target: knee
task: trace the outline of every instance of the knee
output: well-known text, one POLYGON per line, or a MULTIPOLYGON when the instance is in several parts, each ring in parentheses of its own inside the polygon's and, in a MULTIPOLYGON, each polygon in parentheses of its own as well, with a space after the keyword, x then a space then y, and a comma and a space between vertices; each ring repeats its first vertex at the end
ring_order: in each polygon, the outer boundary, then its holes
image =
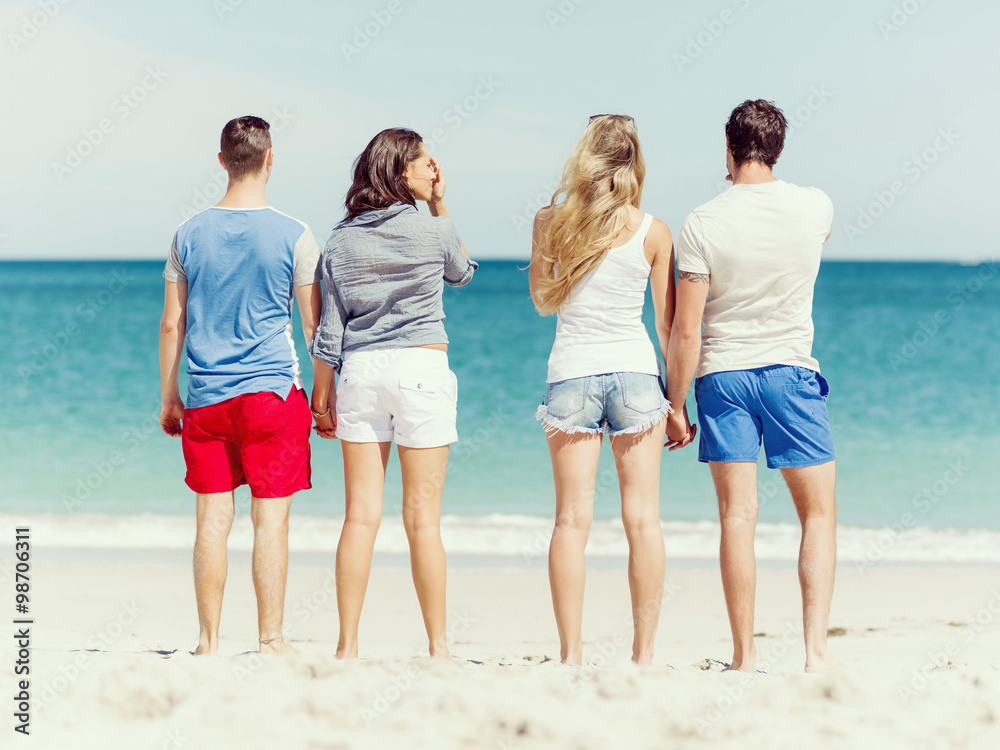
POLYGON ((592 514, 589 512, 574 510, 570 509, 557 513, 555 521, 555 531, 588 532, 590 528, 592 520, 592 514))
POLYGON ((419 513, 404 513, 403 522, 405 531, 408 537, 414 537, 440 534, 440 524, 438 518, 419 513))
POLYGON ((662 529, 659 517, 651 513, 649 514, 643 514, 627 515, 623 516, 623 522, 626 534, 628 538, 639 537, 651 534, 662 534, 662 529))
POLYGON ((723 525, 730 524, 736 525, 755 524, 758 517, 758 504, 756 496, 747 498, 728 500, 720 503, 720 520, 723 525))
POLYGON ((287 509, 275 507, 258 507, 252 508, 251 515, 251 520, 255 531, 266 530, 279 530, 284 527, 287 528, 288 520, 288 513, 287 509))
POLYGON ((380 525, 381 519, 381 513, 376 511, 374 512, 355 512, 347 514, 344 521, 344 527, 357 531, 362 531, 375 533, 380 525))

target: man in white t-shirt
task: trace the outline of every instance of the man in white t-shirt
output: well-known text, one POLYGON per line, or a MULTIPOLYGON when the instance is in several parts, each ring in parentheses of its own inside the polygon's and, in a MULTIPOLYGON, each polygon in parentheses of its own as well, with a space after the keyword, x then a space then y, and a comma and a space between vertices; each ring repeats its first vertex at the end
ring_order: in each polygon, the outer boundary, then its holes
MULTIPOLYGON (((771 170, 783 148, 787 123, 780 109, 763 100, 746 101, 734 109, 726 126, 728 177, 733 187, 690 213, 682 227, 677 252, 678 280, 675 315, 670 337, 666 384, 670 403, 683 405, 697 370, 695 387, 701 431, 699 461, 709 463, 717 491, 722 532, 720 562, 734 645, 731 669, 752 672, 756 667, 753 627, 755 587, 754 533, 757 516, 757 463, 762 443, 769 468, 782 470, 803 526, 799 570, 802 589, 807 672, 844 669, 827 651, 827 632, 836 560, 835 459, 826 402, 829 389, 812 354, 812 299, 823 244, 829 237, 833 214, 831 200, 819 189, 799 187, 774 178, 771 170)), ((668 419, 668 438, 673 441, 690 441, 695 435, 682 408, 668 419)))

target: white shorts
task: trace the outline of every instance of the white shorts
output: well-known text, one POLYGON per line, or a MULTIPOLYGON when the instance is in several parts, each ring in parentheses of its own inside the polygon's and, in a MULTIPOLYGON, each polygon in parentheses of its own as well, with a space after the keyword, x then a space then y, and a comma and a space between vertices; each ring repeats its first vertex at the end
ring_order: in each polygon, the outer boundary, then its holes
POLYGON ((414 448, 441 447, 457 441, 457 378, 449 368, 447 353, 436 349, 407 348, 346 352, 336 392, 337 438, 351 442, 395 442, 399 445, 414 448))

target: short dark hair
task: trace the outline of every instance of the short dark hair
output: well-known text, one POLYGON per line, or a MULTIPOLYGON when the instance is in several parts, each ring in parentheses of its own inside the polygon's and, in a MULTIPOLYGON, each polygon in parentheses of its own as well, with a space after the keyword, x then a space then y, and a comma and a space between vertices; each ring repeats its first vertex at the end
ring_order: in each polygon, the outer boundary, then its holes
POLYGON ((781 110, 772 103, 762 99, 745 101, 733 109, 725 128, 729 147, 737 167, 750 162, 759 162, 770 168, 775 164, 783 148, 787 125, 787 121, 781 110))
POLYGON ((422 138, 416 131, 403 128, 390 128, 380 132, 371 140, 355 162, 353 180, 345 199, 347 219, 352 219, 364 212, 386 208, 398 202, 416 206, 415 199, 403 176, 408 165, 419 157, 422 138))
POLYGON ((221 154, 231 180, 239 180, 259 173, 264 169, 266 152, 272 147, 268 121, 256 116, 243 116, 229 121, 223 129, 221 137, 221 154))

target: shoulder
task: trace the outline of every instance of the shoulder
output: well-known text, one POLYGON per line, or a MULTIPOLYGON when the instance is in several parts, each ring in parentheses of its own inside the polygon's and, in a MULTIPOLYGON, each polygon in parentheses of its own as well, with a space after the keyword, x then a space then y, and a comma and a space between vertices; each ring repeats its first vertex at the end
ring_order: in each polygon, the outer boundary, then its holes
POLYGON ((828 195, 822 190, 816 187, 799 186, 793 183, 785 182, 784 184, 789 193, 799 196, 802 200, 814 202, 815 204, 825 206, 832 206, 832 202, 828 195))
POLYGON ((659 219, 649 214, 651 221, 646 237, 646 242, 650 242, 656 246, 658 250, 668 250, 672 247, 673 241, 672 233, 667 225, 659 219))
POLYGON ((207 208, 191 216, 179 224, 175 233, 175 238, 179 239, 188 232, 195 230, 205 225, 211 221, 212 212, 210 208, 207 208))
POLYGON ((300 235, 306 232, 310 232, 308 225, 300 220, 269 206, 267 210, 267 214, 271 220, 288 231, 300 235))

